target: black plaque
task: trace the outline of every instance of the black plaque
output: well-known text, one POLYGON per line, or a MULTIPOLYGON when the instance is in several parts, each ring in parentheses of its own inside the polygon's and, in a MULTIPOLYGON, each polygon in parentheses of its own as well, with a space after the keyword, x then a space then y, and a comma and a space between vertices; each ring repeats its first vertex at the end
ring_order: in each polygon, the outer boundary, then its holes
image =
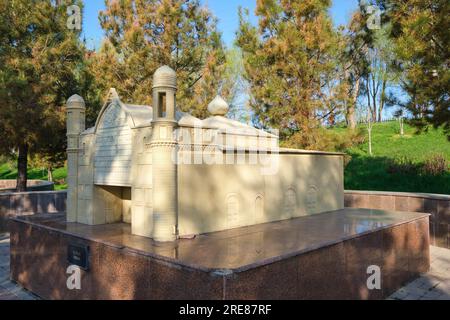
POLYGON ((88 270, 89 268, 89 246, 77 245, 73 244, 69 244, 68 249, 68 261, 71 265, 75 265, 80 267, 80 268, 84 270, 88 270))

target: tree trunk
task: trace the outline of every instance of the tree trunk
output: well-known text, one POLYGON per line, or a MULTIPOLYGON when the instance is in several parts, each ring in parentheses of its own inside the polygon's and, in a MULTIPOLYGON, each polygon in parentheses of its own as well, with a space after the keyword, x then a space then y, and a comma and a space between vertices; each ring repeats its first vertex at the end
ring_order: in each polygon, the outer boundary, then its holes
POLYGON ((382 113, 384 106, 386 98, 385 95, 386 88, 387 82, 386 80, 383 80, 382 88, 380 98, 378 109, 378 121, 381 122, 382 120, 382 113))
POLYGON ((334 114, 331 114, 328 121, 330 127, 334 127, 336 124, 335 118, 334 114))
POLYGON ((404 117, 400 117, 399 119, 400 125, 400 135, 403 136, 404 134, 403 118, 404 117))
POLYGON ((19 145, 18 166, 18 171, 16 189, 17 192, 22 192, 26 191, 27 187, 27 162, 28 150, 28 146, 26 143, 19 145))
POLYGON ((372 113, 371 101, 370 96, 370 91, 369 91, 370 89, 369 84, 367 79, 366 84, 366 91, 367 103, 368 113, 372 113))
POLYGON ((360 78, 358 78, 355 83, 355 86, 353 92, 352 101, 349 105, 347 112, 348 122, 350 129, 354 130, 356 127, 355 110, 360 89, 360 78))
POLYGON ((47 170, 48 181, 53 182, 53 177, 52 168, 53 167, 49 166, 48 165, 47 170))
POLYGON ((371 79, 372 84, 372 88, 370 88, 370 83, 369 86, 367 86, 371 89, 369 90, 372 101, 372 118, 373 122, 376 122, 377 120, 377 102, 378 86, 375 77, 376 76, 372 74, 371 79))
POLYGON ((373 107, 372 105, 373 111, 372 115, 372 119, 375 123, 377 120, 377 112, 376 99, 376 95, 372 95, 372 101, 373 107))

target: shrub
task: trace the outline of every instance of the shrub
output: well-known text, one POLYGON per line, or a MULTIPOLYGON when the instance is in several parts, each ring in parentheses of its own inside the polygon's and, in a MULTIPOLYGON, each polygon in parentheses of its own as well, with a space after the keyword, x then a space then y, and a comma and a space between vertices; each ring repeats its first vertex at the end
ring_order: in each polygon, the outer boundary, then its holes
POLYGON ((312 132, 315 133, 309 136, 306 145, 300 134, 294 134, 280 143, 282 147, 294 148, 325 151, 345 152, 348 149, 356 145, 361 144, 364 140, 364 135, 363 131, 359 129, 355 130, 346 130, 342 132, 337 132, 321 128, 317 128, 312 132))
POLYGON ((431 175, 435 176, 444 174, 448 169, 449 167, 449 163, 443 154, 435 154, 431 156, 425 161, 425 162, 423 166, 423 173, 429 175, 431 175))
POLYGON ((352 156, 350 154, 346 154, 345 153, 343 162, 344 164, 344 168, 346 168, 348 166, 352 159, 352 156))
POLYGON ((401 156, 393 159, 389 159, 388 162, 387 169, 388 173, 393 174, 416 174, 419 172, 420 166, 412 161, 412 160, 405 156, 401 156))

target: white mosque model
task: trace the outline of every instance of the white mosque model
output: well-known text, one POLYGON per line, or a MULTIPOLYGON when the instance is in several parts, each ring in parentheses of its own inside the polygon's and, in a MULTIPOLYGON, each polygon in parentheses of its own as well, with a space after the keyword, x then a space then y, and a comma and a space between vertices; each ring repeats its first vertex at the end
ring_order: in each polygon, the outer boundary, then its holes
POLYGON ((228 105, 219 95, 207 106, 212 117, 202 120, 177 110, 176 103, 177 80, 175 71, 165 65, 156 71, 153 79, 152 106, 124 104, 115 90, 111 88, 107 101, 100 112, 94 127, 85 130, 85 102, 80 96, 74 95, 67 101, 68 179, 67 221, 91 225, 118 223, 130 223, 132 234, 151 238, 157 241, 171 241, 200 234, 287 219, 344 208, 343 175, 343 154, 278 148, 278 136, 225 117, 228 111, 228 105))

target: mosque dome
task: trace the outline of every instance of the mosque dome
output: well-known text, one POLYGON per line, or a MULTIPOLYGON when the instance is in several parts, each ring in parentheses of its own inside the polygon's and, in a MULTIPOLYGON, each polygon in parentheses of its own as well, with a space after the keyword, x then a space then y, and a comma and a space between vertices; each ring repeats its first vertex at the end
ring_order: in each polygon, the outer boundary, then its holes
POLYGON ((177 80, 176 73, 173 69, 166 65, 157 69, 154 74, 153 79, 153 88, 158 87, 166 87, 177 88, 177 80))
POLYGON ((67 101, 67 103, 68 107, 83 108, 85 108, 85 103, 84 99, 80 96, 76 94, 74 95, 72 95, 67 101))
POLYGON ((229 110, 229 106, 228 104, 221 96, 217 95, 209 104, 208 107, 208 111, 214 116, 225 116, 229 110))

